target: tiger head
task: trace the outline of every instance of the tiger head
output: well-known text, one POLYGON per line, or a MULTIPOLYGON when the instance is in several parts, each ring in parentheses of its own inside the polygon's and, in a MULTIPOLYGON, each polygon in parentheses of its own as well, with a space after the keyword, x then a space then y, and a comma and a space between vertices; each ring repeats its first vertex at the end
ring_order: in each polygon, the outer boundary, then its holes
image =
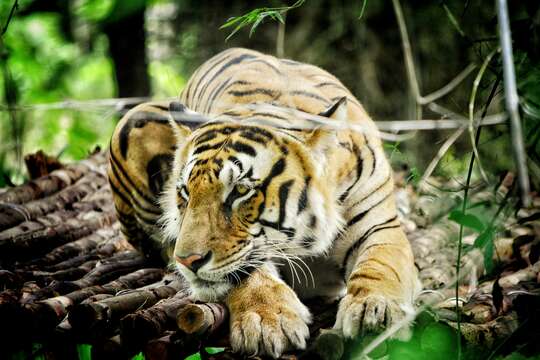
POLYGON ((338 139, 333 131, 320 129, 293 133, 271 127, 240 122, 215 120, 193 130, 172 122, 178 141, 172 172, 165 187, 162 199, 164 239, 175 248, 172 255, 177 269, 189 282, 193 296, 198 300, 213 301, 223 298, 231 288, 255 269, 289 257, 317 255, 327 251, 340 228, 341 220, 335 187, 329 173, 330 149, 338 139))

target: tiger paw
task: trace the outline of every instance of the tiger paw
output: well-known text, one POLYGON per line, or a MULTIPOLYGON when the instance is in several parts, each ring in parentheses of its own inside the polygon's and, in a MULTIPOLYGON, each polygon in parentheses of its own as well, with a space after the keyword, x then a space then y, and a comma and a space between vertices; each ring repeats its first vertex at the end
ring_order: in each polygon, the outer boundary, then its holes
POLYGON ((403 341, 410 337, 409 323, 405 321, 406 310, 411 307, 410 305, 402 304, 393 299, 380 295, 376 294, 361 296, 355 296, 348 294, 341 300, 336 318, 336 322, 333 328, 341 330, 344 336, 348 338, 354 338, 359 335, 365 335, 369 333, 377 333, 403 321, 403 326, 392 336, 403 341))
POLYGON ((252 355, 267 355, 277 359, 285 351, 293 349, 305 349, 307 340, 309 336, 309 329, 307 325, 310 320, 309 310, 297 299, 292 302, 278 302, 271 304, 252 305, 251 308, 236 312, 231 308, 231 321, 230 342, 234 351, 252 355))

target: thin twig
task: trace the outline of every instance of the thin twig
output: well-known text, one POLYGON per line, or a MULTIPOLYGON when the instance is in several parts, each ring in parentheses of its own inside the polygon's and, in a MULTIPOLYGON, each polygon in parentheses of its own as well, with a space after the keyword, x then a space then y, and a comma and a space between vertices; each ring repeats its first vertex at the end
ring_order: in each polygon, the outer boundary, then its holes
POLYGON ((3 36, 6 32, 8 28, 10 22, 15 12, 18 8, 18 0, 15 0, 12 6, 9 14, 5 24, 2 30, 1 36, 2 35, 3 36))
POLYGON ((455 131, 443 144, 439 149, 436 155, 432 160, 426 169, 418 185, 419 188, 423 188, 424 184, 431 175, 440 161, 449 149, 454 143, 462 134, 466 128, 466 126, 462 126, 455 131))
POLYGON ((495 49, 485 58, 477 75, 474 80, 472 89, 469 101, 469 123, 468 128, 470 136, 471 144, 475 157, 476 155, 479 170, 482 177, 485 182, 488 182, 487 176, 482 166, 476 144, 474 132, 475 125, 474 120, 474 108, 477 91, 482 79, 486 69, 498 49, 495 49))
POLYGON ((394 10, 397 20, 398 26, 400 33, 402 42, 402 46, 404 54, 407 73, 409 80, 409 85, 417 106, 416 107, 416 116, 419 120, 422 116, 422 109, 417 100, 420 98, 420 90, 417 77, 413 59, 411 47, 404 18, 402 9, 399 0, 392 0, 394 10))
POLYGON ((444 96, 456 88, 476 67, 476 65, 471 63, 463 70, 453 79, 440 89, 433 92, 425 96, 422 96, 417 100, 420 104, 425 105, 437 100, 444 96))
POLYGON ((443 87, 425 96, 422 96, 416 73, 412 51, 405 21, 401 5, 399 0, 392 0, 394 11, 396 16, 401 39, 408 79, 409 79, 409 85, 415 101, 416 107, 416 116, 419 120, 422 116, 422 106, 430 103, 446 95, 457 87, 474 70, 475 66, 474 64, 470 64, 455 77, 443 87))
POLYGON ((527 162, 519 113, 518 109, 519 105, 516 83, 511 40, 511 32, 509 22, 507 0, 497 0, 497 8, 500 40, 502 49, 503 67, 505 97, 507 110, 509 114, 514 156, 518 173, 519 182, 521 190, 521 199, 524 206, 528 207, 530 203, 530 186, 527 167, 527 162))

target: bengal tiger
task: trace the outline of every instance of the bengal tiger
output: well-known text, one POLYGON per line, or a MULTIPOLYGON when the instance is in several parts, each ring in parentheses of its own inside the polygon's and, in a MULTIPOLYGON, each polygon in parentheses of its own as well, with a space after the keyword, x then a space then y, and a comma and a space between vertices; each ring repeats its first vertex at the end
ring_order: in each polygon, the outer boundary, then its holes
POLYGON ((412 306, 419 284, 410 246, 397 218, 393 190, 392 170, 386 158, 375 126, 359 102, 337 78, 318 67, 241 48, 234 48, 219 53, 198 68, 186 85, 178 101, 143 104, 133 109, 120 121, 111 140, 109 173, 115 206, 125 234, 147 254, 158 254, 172 263, 188 282, 193 298, 202 301, 224 301, 230 310, 230 341, 234 350, 249 354, 264 354, 277 357, 288 349, 304 349, 309 335, 310 311, 300 300, 317 296, 341 299, 334 327, 348 338, 379 331, 400 321, 412 306), (187 126, 194 115, 206 120, 199 127, 187 126), (336 127, 320 126, 322 118, 327 118, 336 127), (364 131, 353 131, 348 125, 361 126, 364 131))

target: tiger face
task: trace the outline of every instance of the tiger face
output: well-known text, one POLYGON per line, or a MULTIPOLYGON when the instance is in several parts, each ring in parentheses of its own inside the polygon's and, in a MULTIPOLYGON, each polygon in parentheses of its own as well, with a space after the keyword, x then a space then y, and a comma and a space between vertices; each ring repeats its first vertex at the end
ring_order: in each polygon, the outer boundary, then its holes
POLYGON ((178 147, 176 152, 172 173, 162 200, 166 238, 174 244, 174 258, 177 269, 190 283, 193 296, 199 300, 212 301, 221 299, 235 285, 257 268, 292 255, 299 256, 320 254, 327 250, 339 229, 340 219, 335 198, 325 180, 325 148, 332 135, 316 130, 303 139, 268 127, 225 122, 208 124, 190 133, 186 128, 177 128, 178 147))

